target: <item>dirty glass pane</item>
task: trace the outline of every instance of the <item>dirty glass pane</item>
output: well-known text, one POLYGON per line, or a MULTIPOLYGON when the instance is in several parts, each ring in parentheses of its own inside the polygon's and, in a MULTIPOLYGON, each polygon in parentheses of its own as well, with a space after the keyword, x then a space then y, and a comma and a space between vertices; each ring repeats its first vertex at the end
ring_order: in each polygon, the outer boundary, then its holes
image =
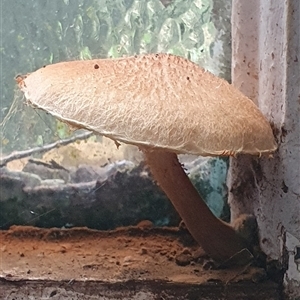
MULTIPOLYGON (((156 225, 178 225, 179 217, 166 197, 155 184, 143 162, 142 154, 134 146, 122 145, 118 149, 113 141, 82 131, 72 133, 66 125, 44 113, 25 106, 21 94, 17 90, 14 79, 15 75, 29 73, 45 65, 67 60, 129 56, 135 54, 165 52, 185 57, 230 81, 230 1, 212 0, 118 0, 114 1, 96 0, 40 0, 2 0, 1 33, 1 102, 0 119, 1 123, 0 214, 0 228, 4 229, 13 224, 23 224, 49 227, 54 226, 60 227, 85 226, 100 229, 108 229, 123 225, 135 224, 142 220, 149 220, 156 225)), ((228 218, 228 210, 224 202, 226 195, 225 182, 228 162, 223 159, 207 159, 181 156, 182 160, 192 180, 216 215, 228 218)))

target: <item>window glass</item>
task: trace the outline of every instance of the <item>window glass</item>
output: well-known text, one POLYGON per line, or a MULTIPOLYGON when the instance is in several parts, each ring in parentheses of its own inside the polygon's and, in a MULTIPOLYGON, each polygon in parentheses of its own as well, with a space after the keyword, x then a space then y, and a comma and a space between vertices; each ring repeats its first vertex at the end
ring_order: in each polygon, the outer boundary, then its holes
MULTIPOLYGON (((137 147, 122 144, 118 149, 113 141, 83 131, 71 132, 65 124, 44 113, 25 106, 23 96, 17 89, 14 79, 16 75, 29 73, 45 65, 77 59, 84 60, 95 58, 113 58, 146 53, 165 52, 185 57, 216 74, 230 80, 230 1, 213 0, 118 0, 114 1, 98 0, 46 0, 42 1, 28 0, 3 0, 1 25, 1 108, 0 112, 1 138, 0 228, 5 229, 14 224, 21 224, 50 227, 55 226, 59 227, 86 226, 99 229, 108 229, 123 225, 135 224, 141 220, 148 219, 156 225, 178 225, 179 217, 166 197, 155 184, 143 162, 143 158, 137 147)), ((228 208, 224 203, 226 196, 226 184, 227 160, 180 156, 189 175, 215 214, 228 219, 228 208)))

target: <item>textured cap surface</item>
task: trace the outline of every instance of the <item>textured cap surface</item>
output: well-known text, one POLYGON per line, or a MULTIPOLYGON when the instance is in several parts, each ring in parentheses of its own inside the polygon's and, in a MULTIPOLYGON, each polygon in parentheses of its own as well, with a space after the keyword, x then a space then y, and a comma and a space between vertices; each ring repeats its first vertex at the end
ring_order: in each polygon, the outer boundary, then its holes
POLYGON ((116 140, 140 146, 149 146, 153 148, 168 149, 177 153, 187 153, 205 156, 224 155, 234 155, 239 153, 260 154, 269 153, 275 150, 276 146, 270 125, 254 103, 231 85, 184 58, 166 54, 151 54, 117 59, 100 59, 96 60, 64 62, 44 67, 18 80, 19 85, 29 103, 34 106, 42 109, 70 124, 89 129, 116 140))

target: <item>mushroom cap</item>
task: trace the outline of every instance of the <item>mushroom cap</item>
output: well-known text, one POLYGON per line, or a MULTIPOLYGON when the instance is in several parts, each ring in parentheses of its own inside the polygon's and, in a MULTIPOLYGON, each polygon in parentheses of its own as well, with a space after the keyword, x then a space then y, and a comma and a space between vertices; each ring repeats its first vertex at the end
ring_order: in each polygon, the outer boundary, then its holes
POLYGON ((46 111, 63 121, 73 126, 90 130, 119 141, 143 147, 158 149, 165 149, 171 152, 193 154, 205 156, 232 155, 243 153, 258 155, 275 151, 276 145, 270 125, 266 119, 253 102, 234 87, 224 80, 215 76, 197 65, 181 57, 167 54, 150 54, 116 59, 103 59, 63 62, 46 66, 17 80, 29 104, 46 111))

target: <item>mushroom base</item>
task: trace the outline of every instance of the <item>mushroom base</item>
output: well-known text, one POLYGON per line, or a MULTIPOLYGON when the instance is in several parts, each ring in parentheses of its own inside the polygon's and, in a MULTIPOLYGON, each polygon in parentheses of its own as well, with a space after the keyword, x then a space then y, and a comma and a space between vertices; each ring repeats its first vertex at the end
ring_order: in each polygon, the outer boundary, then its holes
MULTIPOLYGON (((166 194, 181 217, 190 233, 203 249, 212 259, 221 264, 229 261, 235 264, 241 264, 245 263, 245 256, 242 254, 244 249, 247 249, 247 242, 237 234, 235 230, 228 224, 214 216, 201 197, 193 185, 184 171, 175 153, 143 149, 146 160, 154 177, 158 184, 166 194), (230 259, 235 257, 239 259, 230 259)), ((249 258, 249 251, 245 251, 245 255, 249 258)))

